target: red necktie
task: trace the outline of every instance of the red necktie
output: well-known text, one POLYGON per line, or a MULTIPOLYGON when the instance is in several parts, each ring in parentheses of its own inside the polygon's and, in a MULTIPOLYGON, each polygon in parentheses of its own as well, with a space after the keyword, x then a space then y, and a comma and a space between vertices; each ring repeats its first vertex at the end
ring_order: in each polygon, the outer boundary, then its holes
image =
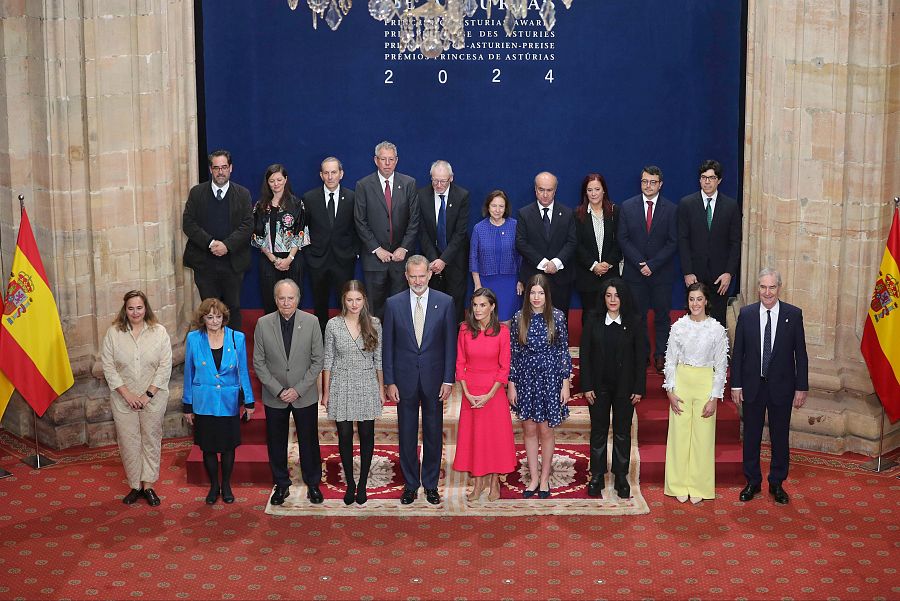
POLYGON ((647 207, 646 217, 646 221, 647 233, 649 234, 651 228, 653 213, 653 202, 649 201, 646 201, 647 207))
POLYGON ((388 213, 389 225, 389 242, 393 247, 392 226, 392 198, 390 184, 390 180, 385 180, 384 194, 388 213))

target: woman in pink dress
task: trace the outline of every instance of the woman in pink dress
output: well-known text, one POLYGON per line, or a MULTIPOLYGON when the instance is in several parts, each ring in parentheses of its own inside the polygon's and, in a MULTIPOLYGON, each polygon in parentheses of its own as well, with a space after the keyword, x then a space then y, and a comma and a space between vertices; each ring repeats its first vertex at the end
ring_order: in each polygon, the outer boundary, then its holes
POLYGON ((466 497, 470 501, 478 500, 485 488, 489 488, 489 499, 493 501, 500 498, 499 475, 512 472, 516 464, 515 444, 509 406, 505 391, 510 369, 510 335, 508 327, 498 321, 496 296, 489 288, 478 288, 473 294, 470 310, 459 331, 456 371, 456 379, 460 382, 463 393, 458 429, 457 448, 453 466, 455 470, 470 472, 475 479, 473 491, 466 497))

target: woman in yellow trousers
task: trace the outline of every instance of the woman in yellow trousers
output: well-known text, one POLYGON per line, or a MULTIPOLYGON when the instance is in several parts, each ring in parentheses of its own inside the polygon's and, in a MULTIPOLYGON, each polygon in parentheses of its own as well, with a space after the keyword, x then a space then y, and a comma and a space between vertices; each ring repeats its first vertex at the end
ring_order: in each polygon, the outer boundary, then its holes
POLYGON ((717 404, 723 398, 727 364, 728 341, 725 328, 709 315, 709 291, 705 284, 696 282, 688 287, 687 294, 688 314, 680 318, 672 326, 665 357, 664 384, 670 404, 668 435, 666 453, 664 494, 675 497, 682 503, 690 499, 695 505, 704 499, 715 499, 715 416, 717 404))

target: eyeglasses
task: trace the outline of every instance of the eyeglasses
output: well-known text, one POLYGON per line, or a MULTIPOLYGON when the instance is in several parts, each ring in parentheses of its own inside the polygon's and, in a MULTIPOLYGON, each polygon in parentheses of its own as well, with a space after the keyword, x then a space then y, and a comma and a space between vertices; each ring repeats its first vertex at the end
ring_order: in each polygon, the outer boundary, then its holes
POLYGON ((230 167, 230 165, 224 165, 222 166, 212 166, 210 167, 211 171, 227 171, 230 167))
POLYGON ((713 182, 719 180, 718 176, 714 175, 708 176, 704 175, 700 175, 700 180, 706 182, 713 182))
POLYGON ((432 183, 439 186, 443 186, 449 184, 451 180, 447 179, 432 179, 432 183))
POLYGON ((643 185, 655 186, 660 184, 660 180, 653 180, 643 179, 639 182, 643 185))

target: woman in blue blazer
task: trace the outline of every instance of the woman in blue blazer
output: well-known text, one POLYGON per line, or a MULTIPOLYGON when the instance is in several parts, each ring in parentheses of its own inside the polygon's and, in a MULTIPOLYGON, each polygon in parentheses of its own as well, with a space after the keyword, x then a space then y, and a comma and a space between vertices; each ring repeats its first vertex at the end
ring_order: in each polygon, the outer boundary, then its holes
POLYGON ((225 503, 233 503, 235 499, 230 486, 230 479, 234 466, 235 448, 240 445, 240 404, 244 405, 248 419, 254 410, 254 399, 249 376, 244 334, 226 327, 229 317, 229 309, 219 299, 211 298, 203 301, 195 313, 186 342, 184 376, 183 408, 188 422, 193 425, 195 442, 203 451, 204 465, 210 479, 210 489, 206 499, 206 504, 214 504, 220 493, 225 503), (219 455, 221 455, 221 487, 219 477, 219 455))

